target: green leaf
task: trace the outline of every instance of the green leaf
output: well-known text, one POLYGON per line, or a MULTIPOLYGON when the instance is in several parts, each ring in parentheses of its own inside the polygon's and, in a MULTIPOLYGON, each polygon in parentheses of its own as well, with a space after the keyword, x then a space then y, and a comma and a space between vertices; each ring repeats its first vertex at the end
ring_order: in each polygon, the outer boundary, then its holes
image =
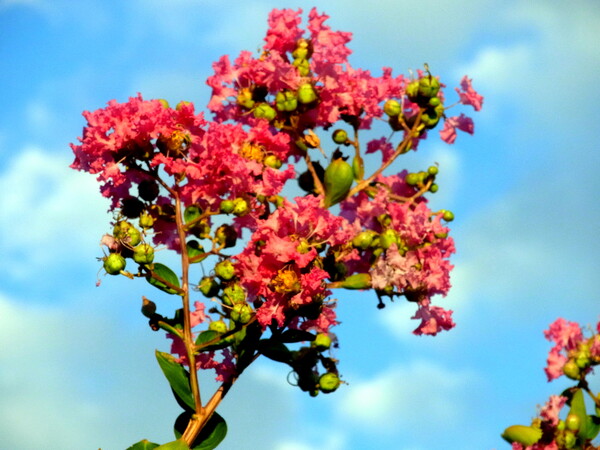
MULTIPOLYGON (((197 437, 191 446, 192 450, 211 450, 217 447, 223 440, 227 433, 227 425, 225 421, 218 413, 214 412, 197 437)), ((177 417, 174 427, 174 432, 176 437, 179 439, 184 432, 192 416, 191 412, 184 412, 177 417)))
POLYGON ((268 358, 278 362, 289 363, 292 359, 292 354, 285 344, 279 341, 272 339, 261 339, 258 344, 258 351, 262 354, 268 358))
POLYGON ((507 428, 501 436, 505 440, 510 443, 518 442, 526 446, 530 446, 538 442, 542 435, 541 429, 529 426, 519 425, 514 425, 507 428))
POLYGON ((153 443, 145 439, 144 439, 129 447, 127 450, 151 450, 156 448, 159 447, 159 444, 153 443))
POLYGON ((585 440, 592 440, 596 438, 600 432, 600 417, 593 415, 589 415, 591 416, 586 416, 585 425, 585 432, 579 432, 579 435, 585 440))
POLYGON ((307 331, 301 330, 287 329, 289 330, 284 331, 279 338, 281 342, 288 343, 292 343, 308 341, 311 342, 315 340, 315 335, 307 331))
POLYGON ((192 263, 197 263, 202 261, 208 256, 202 247, 197 240, 191 240, 186 243, 186 247, 188 255, 192 263))
POLYGON ((185 223, 187 224, 199 218, 200 217, 202 212, 198 206, 194 205, 189 205, 184 211, 184 215, 183 213, 185 223))
POLYGON ((200 333, 197 338, 195 342, 200 351, 212 351, 224 348, 232 344, 233 338, 228 339, 214 340, 218 338, 221 334, 216 331, 212 330, 207 330, 200 333), (215 343, 208 345, 204 345, 205 343, 213 341, 215 343))
POLYGON ((190 448, 186 443, 185 441, 178 439, 174 441, 161 445, 158 447, 156 447, 156 450, 190 450, 190 448))
POLYGON ((578 436, 582 437, 588 434, 588 424, 587 415, 584 398, 583 392, 581 389, 577 389, 573 394, 571 401, 571 407, 568 414, 573 414, 579 417, 581 421, 581 426, 578 432, 578 436))
MULTIPOLYGON (((154 263, 152 267, 152 272, 167 282, 171 285, 179 288, 180 284, 179 279, 175 272, 165 265, 158 263, 154 263)), ((179 294, 178 290, 171 287, 149 274, 146 279, 150 284, 159 289, 170 294, 179 294)))
POLYGON ((181 402, 189 407, 192 411, 195 410, 195 403, 191 391, 189 380, 189 374, 183 366, 175 361, 173 356, 168 353, 156 351, 156 358, 176 397, 181 400, 181 402))

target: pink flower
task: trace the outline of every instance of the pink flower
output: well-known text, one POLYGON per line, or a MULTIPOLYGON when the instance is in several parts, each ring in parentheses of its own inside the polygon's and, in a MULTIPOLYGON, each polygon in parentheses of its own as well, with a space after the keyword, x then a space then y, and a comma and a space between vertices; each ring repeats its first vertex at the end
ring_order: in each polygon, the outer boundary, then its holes
POLYGON ((283 54, 287 52, 292 52, 295 48, 297 40, 302 37, 303 31, 298 27, 302 21, 300 15, 302 12, 301 8, 296 11, 289 9, 282 9, 284 10, 273 9, 269 15, 268 21, 269 27, 265 40, 265 49, 279 52, 283 54))
POLYGON ((555 343, 554 347, 551 349, 547 360, 547 367, 544 369, 547 375, 549 381, 560 377, 563 373, 562 369, 568 358, 566 355, 569 351, 576 349, 578 344, 583 340, 583 335, 581 329, 577 323, 567 321, 563 318, 559 318, 550 325, 549 329, 544 331, 544 334, 547 339, 555 343))
POLYGON ((566 397, 554 395, 551 395, 549 399, 542 409, 540 413, 540 417, 545 420, 549 422, 552 426, 556 426, 559 421, 559 415, 560 411, 566 403, 567 399, 566 397))
POLYGON ((483 103, 483 97, 476 92, 472 87, 471 82, 472 80, 465 76, 461 79, 461 89, 455 88, 456 92, 460 95, 460 102, 465 105, 471 105, 476 111, 480 111, 483 103))
POLYGON ((455 326, 455 324, 452 319, 452 311, 443 309, 435 306, 430 306, 430 299, 423 299, 419 304, 419 308, 412 319, 420 319, 421 323, 413 332, 414 334, 419 335, 425 334, 434 336, 439 332, 443 330, 449 330, 455 326))
POLYGON ((455 141, 457 136, 456 131, 457 128, 462 131, 472 134, 474 133, 474 124, 471 118, 467 117, 463 113, 459 116, 455 116, 447 118, 445 120, 443 129, 440 132, 440 138, 449 144, 453 144, 455 141))

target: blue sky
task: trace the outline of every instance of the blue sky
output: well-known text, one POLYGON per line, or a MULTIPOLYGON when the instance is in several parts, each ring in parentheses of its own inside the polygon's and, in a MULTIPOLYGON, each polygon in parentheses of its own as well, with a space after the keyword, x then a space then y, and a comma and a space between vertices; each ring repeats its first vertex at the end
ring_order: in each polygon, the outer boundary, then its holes
POLYGON ((311 398, 286 383, 286 369, 266 361, 249 368, 220 409, 231 429, 222 449, 327 450, 397 449, 401 450, 509 448, 498 436, 507 425, 528 422, 548 396, 568 386, 564 380, 547 383, 542 370, 549 346, 541 333, 557 316, 589 325, 598 321, 599 224, 600 156, 599 140, 600 5, 596 0, 544 1, 455 0, 424 3, 393 0, 307 2, 186 0, 76 1, 0 0, 0 291, 0 449, 123 449, 144 437, 160 443, 171 439, 171 424, 179 411, 153 357, 154 348, 167 349, 166 339, 150 330, 139 312, 139 302, 150 286, 110 277, 96 289, 100 236, 107 231, 110 218, 93 177, 67 169, 72 160, 68 144, 80 136, 84 121, 80 112, 103 107, 109 99, 124 100, 140 91, 147 98, 194 101, 199 108, 205 105, 211 91, 203 84, 218 56, 260 47, 270 8, 315 6, 329 14, 332 28, 354 32, 352 64, 378 73, 384 65, 401 74, 427 63, 451 88, 467 73, 485 98, 483 111, 475 115, 476 135, 461 135, 451 147, 434 139, 395 166, 415 170, 440 162, 439 189, 432 207, 453 209, 457 219, 451 224, 457 247, 452 293, 437 303, 455 311, 456 329, 433 338, 412 336, 414 306, 396 303, 380 311, 372 294, 340 292, 337 359, 347 385, 333 395, 311 398))

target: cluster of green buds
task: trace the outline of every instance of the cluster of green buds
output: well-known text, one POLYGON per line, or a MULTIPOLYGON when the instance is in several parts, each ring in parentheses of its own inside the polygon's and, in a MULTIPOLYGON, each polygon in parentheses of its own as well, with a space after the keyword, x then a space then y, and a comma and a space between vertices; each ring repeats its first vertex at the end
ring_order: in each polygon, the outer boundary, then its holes
POLYGON ((597 346, 600 339, 600 335, 595 335, 588 339, 579 342, 577 348, 570 352, 569 357, 563 368, 563 373, 569 378, 575 380, 581 380, 584 375, 588 372, 591 367, 600 364, 600 357, 592 354, 591 349, 595 341, 597 346))
POLYGON ((313 49, 310 40, 304 39, 299 39, 296 44, 296 47, 292 53, 293 60, 292 65, 298 69, 298 72, 301 76, 306 77, 310 75, 310 65, 309 60, 313 52, 313 49))
MULTIPOLYGON (((438 95, 440 88, 440 84, 439 80, 428 72, 425 75, 418 79, 411 81, 406 88, 406 95, 410 101, 417 104, 420 110, 420 123, 418 128, 419 134, 426 129, 433 129, 439 122, 444 114, 445 109, 441 99, 438 95)), ((413 128, 419 114, 412 110, 410 115, 404 115, 402 105, 398 100, 390 99, 384 105, 383 110, 388 117, 388 121, 393 130, 398 131, 406 128, 404 127, 413 128)))
POLYGON ((103 258, 103 267, 106 272, 111 275, 125 274, 126 258, 134 259, 133 261, 143 266, 152 264, 154 257, 154 248, 149 244, 142 241, 142 233, 130 222, 126 220, 120 220, 115 225, 113 229, 113 235, 107 235, 103 238, 103 242, 107 245, 110 251, 109 255, 103 258))
POLYGON ((408 173, 405 177, 405 182, 410 186, 416 187, 419 189, 423 189, 427 187, 427 191, 434 193, 439 190, 439 186, 434 182, 435 178, 439 171, 437 166, 433 165, 428 168, 427 171, 423 171, 408 173))

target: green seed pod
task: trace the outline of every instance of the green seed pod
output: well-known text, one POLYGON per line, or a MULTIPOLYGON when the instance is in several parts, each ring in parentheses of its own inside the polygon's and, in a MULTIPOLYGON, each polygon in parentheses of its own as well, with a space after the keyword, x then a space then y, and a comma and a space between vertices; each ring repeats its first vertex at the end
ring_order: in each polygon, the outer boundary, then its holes
POLYGON ((443 214, 443 218, 446 222, 450 222, 454 220, 454 215, 451 211, 447 210, 444 210, 443 214))
POLYGON ((199 281, 198 288, 202 294, 209 298, 211 298, 217 295, 220 289, 220 287, 216 280, 212 277, 205 276, 199 281))
POLYGON ((333 132, 332 137, 333 141, 337 144, 346 144, 348 140, 348 135, 346 131, 342 129, 338 129, 333 132))
POLYGON ((538 442, 542 435, 541 429, 529 426, 518 425, 514 425, 507 428, 502 435, 502 438, 511 444, 515 442, 522 444, 525 446, 530 446, 538 442))
POLYGON ((158 100, 165 109, 169 109, 170 107, 170 106, 168 101, 164 99, 158 99, 158 100))
POLYGON ((303 83, 305 84, 300 85, 297 92, 298 96, 298 101, 303 104, 309 104, 317 100, 317 95, 312 84, 308 83, 303 83))
POLYGON ((300 75, 305 77, 309 75, 310 73, 310 64, 308 60, 306 59, 298 58, 293 61, 292 65, 297 68, 300 75))
POLYGON ((235 269, 233 265, 229 259, 226 259, 216 264, 214 269, 217 276, 224 281, 228 281, 234 278, 235 274, 235 269))
POLYGON ((229 332, 228 327, 226 323, 222 320, 216 320, 218 321, 214 321, 210 322, 208 329, 212 331, 215 331, 220 334, 226 333, 228 330, 229 332))
POLYGON ((563 367, 563 373, 569 378, 575 380, 579 380, 581 375, 581 372, 579 367, 573 359, 569 359, 567 362, 563 367))
POLYGON ((246 294, 242 286, 237 283, 224 287, 223 294, 223 301, 226 305, 231 306, 235 304, 244 303, 246 302, 246 294))
POLYGON ((154 219, 150 214, 146 213, 142 213, 140 216, 139 221, 139 225, 144 229, 148 229, 152 227, 154 223, 154 219))
POLYGON ((581 420, 580 416, 576 414, 571 413, 566 417, 565 421, 565 425, 566 429, 570 430, 575 432, 579 430, 581 426, 581 420))
POLYGON ((414 80, 407 85, 406 90, 406 94, 410 100, 414 102, 416 101, 419 94, 419 82, 418 80, 414 80))
POLYGON ((438 79, 430 75, 424 77, 419 80, 418 91, 419 95, 429 98, 437 96, 440 88, 440 84, 438 79))
POLYGON ((401 104, 396 100, 390 99, 385 102, 383 109, 386 114, 390 117, 394 117, 399 116, 402 110, 401 104))
POLYGON ((134 247, 138 245, 141 241, 141 235, 139 231, 129 222, 125 221, 118 221, 113 230, 113 234, 116 239, 121 241, 129 246, 134 247))
POLYGON ((334 159, 326 169, 324 176, 325 198, 325 207, 329 207, 338 203, 345 198, 349 191, 354 179, 353 167, 345 161, 341 158, 334 159))
POLYGON ((233 214, 239 217, 243 216, 249 212, 249 206, 246 200, 242 198, 237 198, 233 200, 233 211, 232 209, 233 214))
POLYGON ((274 155, 270 154, 272 155, 267 155, 263 161, 264 165, 268 167, 275 169, 280 169, 282 165, 282 161, 274 155))
POLYGON ((133 259, 136 263, 141 264, 152 264, 154 257, 154 251, 153 247, 149 244, 145 243, 141 243, 133 249, 133 259))
POLYGON ((371 278, 370 274, 366 273, 358 273, 348 277, 341 283, 341 287, 347 289, 369 289, 371 286, 371 278))
POLYGON ((429 100, 428 105, 431 107, 435 108, 438 106, 442 104, 441 99, 438 97, 433 97, 429 100))
POLYGON ((364 163, 363 159, 359 155, 355 155, 353 158, 352 163, 353 175, 355 180, 358 181, 362 180, 364 177, 364 163))
POLYGON ((253 312, 252 308, 248 305, 244 303, 239 303, 234 305, 230 312, 230 316, 233 321, 241 324, 245 324, 249 322, 252 318, 253 312))
POLYGON ((258 119, 265 119, 271 121, 275 118, 277 114, 276 110, 266 103, 259 103, 253 111, 254 117, 258 119))
POLYGON ((405 183, 411 186, 416 186, 419 182, 420 179, 417 173, 408 173, 405 177, 405 183))
POLYGON ((430 166, 427 171, 428 174, 432 176, 434 176, 438 174, 439 170, 437 166, 430 166))
POLYGON ((111 275, 118 275, 121 271, 125 269, 126 263, 125 259, 120 254, 116 253, 110 253, 104 260, 103 266, 106 272, 111 275))
POLYGON ((378 234, 372 230, 364 230, 354 237, 352 241, 353 246, 362 250, 366 250, 372 243, 375 236, 378 234))
POLYGON ((431 193, 435 193, 439 190, 439 186, 437 184, 433 183, 430 187, 429 190, 431 193))
POLYGON ((576 435, 572 432, 567 430, 564 434, 564 448, 567 449, 571 449, 575 447, 577 439, 576 435))
POLYGON ((319 389, 324 393, 329 393, 333 392, 338 389, 341 383, 338 375, 332 372, 328 372, 320 376, 319 381, 319 389))
POLYGON ((315 348, 319 351, 321 352, 326 350, 330 348, 332 341, 331 337, 328 334, 324 333, 318 333, 315 338, 316 339, 312 342, 311 346, 315 348))
POLYGON ((220 204, 220 211, 225 214, 229 214, 233 212, 235 204, 234 206, 234 200, 222 200, 220 204))
POLYGON ((398 234, 395 230, 391 229, 387 229, 381 233, 379 237, 380 237, 380 247, 386 250, 394 243, 398 244, 399 240, 398 234))

